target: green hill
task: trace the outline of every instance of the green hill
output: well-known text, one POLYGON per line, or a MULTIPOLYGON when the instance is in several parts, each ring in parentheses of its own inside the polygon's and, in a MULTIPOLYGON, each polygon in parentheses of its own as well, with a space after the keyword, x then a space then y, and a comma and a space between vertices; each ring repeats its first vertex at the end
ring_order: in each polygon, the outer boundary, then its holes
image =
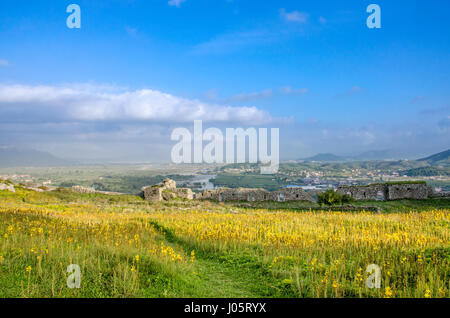
POLYGON ((424 161, 432 165, 450 165, 450 149, 445 151, 444 151, 430 156, 425 158, 419 159, 416 161, 424 161))
POLYGON ((427 176, 450 176, 450 169, 446 168, 430 167, 421 167, 419 168, 411 169, 402 171, 401 175, 402 174, 412 177, 427 176))

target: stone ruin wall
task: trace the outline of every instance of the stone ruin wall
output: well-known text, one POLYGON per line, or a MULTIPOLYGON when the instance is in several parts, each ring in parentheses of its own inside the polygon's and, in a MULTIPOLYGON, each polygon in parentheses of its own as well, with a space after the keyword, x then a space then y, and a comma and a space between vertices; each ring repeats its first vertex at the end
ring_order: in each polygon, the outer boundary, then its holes
POLYGON ((342 186, 338 187, 337 192, 342 195, 348 194, 354 199, 358 201, 361 200, 373 200, 384 201, 388 199, 386 185, 369 185, 367 186, 342 186))
POLYGON ((400 184, 396 185, 388 185, 388 194, 389 200, 408 199, 427 199, 431 196, 433 192, 432 188, 424 184, 400 184))
POLYGON ((450 198, 450 192, 448 191, 444 192, 433 192, 431 195, 432 198, 450 198))
POLYGON ((194 194, 191 189, 187 188, 180 188, 172 190, 176 196, 183 199, 192 200, 194 199, 194 194))
MULTIPOLYGON (((194 194, 189 188, 176 188, 176 182, 166 178, 161 184, 142 188, 144 198, 149 201, 168 201, 172 199, 179 198, 190 200, 195 199, 199 200, 230 201, 244 201, 251 202, 274 201, 282 202, 297 201, 306 201, 313 202, 315 201, 311 192, 307 192, 300 188, 288 188, 276 191, 270 192, 264 189, 236 188, 238 189, 223 188, 212 190, 206 190, 201 193, 194 194)), ((387 184, 375 184, 364 186, 339 186, 337 192, 343 195, 348 194, 357 201, 366 200, 381 201, 405 199, 425 199, 433 197, 450 197, 450 193, 434 193, 431 187, 423 183, 387 184)))
POLYGON ((162 188, 158 186, 146 186, 148 187, 143 187, 142 190, 144 199, 148 201, 162 201, 162 188))
POLYGON ((227 201, 262 201, 266 200, 269 196, 269 192, 263 189, 257 189, 239 188, 235 189, 225 188, 221 188, 216 190, 206 190, 201 193, 199 193, 194 197, 197 199, 204 200, 227 201))
POLYGON ((96 190, 92 188, 88 187, 78 186, 72 186, 72 191, 77 193, 84 194, 91 194, 96 193, 96 190))
POLYGON ((235 189, 225 188, 214 190, 207 190, 196 195, 195 198, 201 200, 212 200, 224 202, 225 201, 246 201, 251 202, 274 201, 307 201, 314 202, 313 197, 302 189, 300 188, 285 189, 277 191, 271 192, 264 189, 259 189, 239 188, 235 189))
MULTIPOLYGON (((116 195, 120 195, 123 193, 104 191, 98 191, 93 188, 89 187, 77 186, 72 186, 71 190, 76 193, 85 194, 97 194, 116 195)), ((35 191, 37 191, 40 189, 33 189, 35 191)), ((30 188, 28 189, 32 189, 32 188, 30 188)), ((43 191, 42 189, 41 192, 43 191)))
POLYGON ((163 201, 163 200, 167 201, 178 198, 191 200, 194 198, 194 194, 191 189, 187 188, 177 188, 175 181, 167 178, 159 185, 148 186, 142 188, 142 194, 145 200, 150 201, 163 201))
POLYGON ((376 200, 381 201, 405 199, 427 199, 434 196, 432 188, 423 183, 407 183, 403 184, 399 183, 400 184, 376 184, 365 186, 342 186, 338 187, 337 192, 341 194, 349 194, 356 200, 376 200))
POLYGON ((287 202, 294 201, 305 201, 314 202, 314 200, 311 194, 307 192, 300 188, 288 188, 277 191, 271 192, 271 195, 270 200, 275 201, 283 201, 287 202))

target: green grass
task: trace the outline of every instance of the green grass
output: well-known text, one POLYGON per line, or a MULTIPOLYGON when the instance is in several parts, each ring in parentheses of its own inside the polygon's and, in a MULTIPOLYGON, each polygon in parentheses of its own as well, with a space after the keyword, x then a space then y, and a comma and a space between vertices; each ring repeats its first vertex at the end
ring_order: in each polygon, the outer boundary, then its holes
MULTIPOLYGON (((407 294, 423 296, 425 286, 436 286, 432 296, 438 295, 440 287, 448 293, 448 287, 442 286, 441 281, 450 275, 448 269, 438 267, 450 260, 450 250, 447 242, 438 248, 419 250, 383 250, 381 255, 338 249, 321 250, 318 246, 311 249, 290 249, 288 244, 277 251, 258 242, 226 242, 198 239, 197 232, 187 235, 180 232, 173 222, 181 222, 182 227, 189 222, 213 222, 212 213, 231 217, 228 222, 233 222, 238 216, 250 223, 240 231, 244 236, 257 220, 257 225, 272 224, 274 219, 260 220, 254 215, 261 212, 272 217, 275 209, 279 213, 295 211, 294 219, 304 210, 318 205, 304 202, 258 202, 244 208, 238 206, 246 203, 222 203, 187 201, 177 201, 165 203, 149 203, 139 197, 130 195, 111 196, 100 194, 78 194, 65 189, 42 193, 27 190, 17 186, 17 192, 0 191, 0 297, 316 297, 327 291, 318 289, 319 277, 326 269, 336 277, 349 280, 342 283, 348 289, 335 296, 359 297, 352 284, 354 272, 363 264, 374 259, 378 262, 389 259, 393 271, 400 271, 394 264, 404 256, 412 261, 406 273, 398 272, 408 277, 418 270, 414 260, 421 254, 426 263, 419 278, 431 281, 410 281, 420 287, 407 294), (67 275, 66 269, 69 264, 79 264, 82 272, 82 289, 69 289, 66 285, 67 275), (182 257, 182 261, 174 261, 162 252, 162 247, 182 257), (310 269, 312 258, 317 258, 323 269, 310 269), (286 255, 284 262, 273 265, 274 256, 286 255), (334 263, 337 259, 347 261, 338 268, 334 263), (195 250, 195 258, 190 252, 195 250)), ((375 205, 390 213, 409 210, 449 209, 449 199, 417 201, 409 200, 385 202, 356 202, 356 206, 375 205)), ((316 220, 312 223, 318 230, 339 216, 310 216, 316 220)), ((398 216, 398 212, 393 220, 386 218, 380 229, 389 228, 398 216)), ((425 224, 439 230, 446 224, 425 224)), ((328 295, 333 296, 334 290, 328 285, 328 295)), ((374 298, 377 294, 363 294, 374 298)))
MULTIPOLYGON (((370 207, 379 208, 380 211, 388 213, 389 212, 403 212, 418 211, 430 209, 450 209, 450 199, 446 198, 438 198, 437 199, 415 200, 374 201, 354 201, 351 203, 343 205, 346 207, 352 206, 356 208, 361 207, 370 207)), ((312 208, 317 209, 322 208, 319 204, 305 201, 282 202, 270 201, 266 201, 262 202, 229 202, 223 203, 226 205, 252 209, 253 208, 258 208, 272 210, 307 211, 312 208)), ((334 209, 338 209, 340 206, 333 206, 334 209)), ((322 207, 326 209, 328 207, 322 207)))
POLYGON ((276 176, 269 175, 253 174, 249 175, 243 174, 220 174, 212 181, 215 186, 222 187, 236 188, 240 187, 247 188, 261 188, 265 189, 269 191, 277 190, 281 188, 285 185, 280 177, 276 176))
MULTIPOLYGON (((253 268, 260 266, 258 259, 251 260, 256 264, 251 263, 239 264, 234 261, 244 259, 237 254, 231 256, 226 253, 213 254, 199 251, 194 262, 178 266, 157 257, 144 256, 142 249, 135 247, 114 251, 112 247, 102 244, 94 238, 85 241, 84 237, 94 236, 87 226, 81 225, 75 234, 68 234, 66 230, 72 227, 71 223, 64 222, 56 224, 54 228, 59 237, 63 237, 63 242, 53 239, 47 243, 46 238, 30 238, 26 233, 33 228, 44 227, 53 221, 52 218, 32 214, 30 209, 30 215, 12 212, 0 213, 0 242, 2 259, 0 263, 0 297, 236 297, 263 297, 271 294, 264 282, 272 280, 253 268), (66 267, 71 263, 80 264, 82 273, 82 289, 69 289, 66 285, 67 276, 66 267), (138 270, 140 275, 133 275, 130 271, 135 254, 141 255, 138 270), (23 227, 17 233, 11 234, 7 229, 12 223, 23 227), (64 237, 76 240, 77 244, 65 244, 64 237), (25 270, 29 265, 32 269, 29 273, 25 270), (45 249, 51 249, 50 254, 45 254, 45 249), (9 232, 9 238, 4 237, 9 232), (42 257, 39 262, 37 256, 42 257)), ((97 206, 112 211, 122 211, 128 208, 148 207, 153 205, 138 197, 129 195, 111 196, 100 194, 78 194, 65 189, 43 193, 35 192, 16 187, 17 193, 0 190, 0 207, 10 205, 64 212, 75 206, 87 204, 85 209, 92 210, 97 206)), ((190 251, 196 247, 192 242, 185 241, 175 235, 169 230, 152 221, 150 224, 158 234, 154 237, 145 241, 151 244, 171 246, 176 250, 190 251)), ((188 207, 198 204, 193 202, 171 202, 161 207, 179 206, 188 207)), ((131 225, 125 232, 132 233, 136 230, 131 225)))

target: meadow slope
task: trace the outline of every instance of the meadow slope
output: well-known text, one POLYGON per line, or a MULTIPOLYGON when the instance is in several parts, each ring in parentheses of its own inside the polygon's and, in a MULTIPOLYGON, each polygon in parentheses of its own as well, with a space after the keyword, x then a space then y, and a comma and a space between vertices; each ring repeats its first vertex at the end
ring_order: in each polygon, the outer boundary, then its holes
POLYGON ((76 194, 66 190, 41 193, 16 187, 16 193, 0 190, 0 297, 449 297, 450 259, 450 207, 440 202, 439 209, 418 203, 419 209, 406 208, 387 213, 353 212, 296 211, 279 206, 270 209, 241 207, 210 202, 195 202, 149 203, 136 196, 111 196, 96 194, 76 194), (366 267, 372 263, 381 268, 381 289, 366 288, 366 267), (81 269, 81 288, 67 288, 67 266, 71 264, 78 264, 81 269))

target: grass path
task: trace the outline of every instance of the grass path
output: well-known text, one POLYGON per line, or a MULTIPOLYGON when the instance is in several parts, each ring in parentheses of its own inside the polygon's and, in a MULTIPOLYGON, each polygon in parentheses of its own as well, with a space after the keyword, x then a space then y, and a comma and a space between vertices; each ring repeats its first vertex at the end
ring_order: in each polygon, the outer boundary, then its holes
POLYGON ((255 291, 255 282, 254 277, 239 272, 215 261, 211 260, 200 259, 197 264, 199 271, 199 276, 201 279, 199 285, 202 294, 197 296, 201 297, 222 298, 220 297, 254 298, 263 297, 264 295, 255 291))
MULTIPOLYGON (((264 297, 270 297, 270 290, 273 286, 270 285, 270 277, 264 275, 262 271, 254 270, 262 265, 253 260, 245 263, 233 262, 237 258, 232 255, 220 254, 205 251, 201 251, 196 253, 196 260, 195 264, 196 272, 196 280, 188 283, 193 285, 195 294, 186 296, 191 297, 208 297, 212 298, 229 297, 255 298, 264 297)), ((166 228, 155 222, 151 224, 163 234, 166 240, 167 244, 175 244, 186 250, 191 250, 195 248, 192 244, 175 235, 171 230, 166 228)))

